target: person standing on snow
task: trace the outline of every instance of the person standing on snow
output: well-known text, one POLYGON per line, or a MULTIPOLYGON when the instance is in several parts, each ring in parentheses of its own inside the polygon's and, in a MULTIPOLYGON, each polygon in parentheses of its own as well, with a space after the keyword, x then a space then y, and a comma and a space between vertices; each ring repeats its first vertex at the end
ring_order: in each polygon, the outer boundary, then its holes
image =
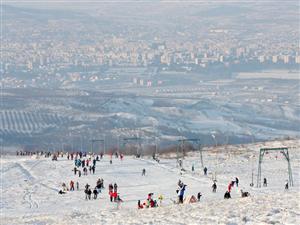
POLYGON ((200 202, 201 196, 202 196, 201 192, 198 192, 197 197, 198 202, 200 202))
POLYGON ((214 182, 212 186, 212 192, 216 193, 217 187, 216 182, 214 182))
POLYGON ((144 167, 142 171, 142 176, 145 176, 146 172, 146 169, 144 167))
POLYGON ((263 186, 266 187, 267 187, 267 179, 265 177, 263 180, 263 186))
POLYGON ((230 193, 231 192, 232 184, 233 183, 229 183, 228 188, 228 192, 230 193))
POLYGON ((74 191, 75 190, 74 187, 74 181, 71 180, 70 183, 70 191, 74 191))
POLYGON ((93 190, 94 198, 95 199, 97 199, 98 192, 96 188, 93 190))
POLYGON ((204 167, 203 172, 204 170, 204 174, 206 177, 207 173, 207 169, 208 171, 207 167, 204 167))
POLYGON ((236 176, 235 181, 236 187, 238 187, 239 181, 239 180, 236 176))
POLYGON ((285 190, 288 190, 289 188, 288 180, 287 182, 286 180, 285 186, 285 190))
POLYGON ((182 204, 183 203, 185 188, 186 190, 186 186, 187 185, 183 184, 178 193, 179 200, 179 204, 182 204))

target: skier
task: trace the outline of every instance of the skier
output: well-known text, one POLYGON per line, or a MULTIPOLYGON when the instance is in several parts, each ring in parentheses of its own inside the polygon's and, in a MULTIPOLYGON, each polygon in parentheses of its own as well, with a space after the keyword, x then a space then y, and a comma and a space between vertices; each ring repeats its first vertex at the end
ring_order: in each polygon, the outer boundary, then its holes
POLYGON ((79 190, 79 182, 77 180, 76 184, 76 188, 78 192, 79 190))
POLYGON ((92 166, 89 166, 89 171, 91 175, 92 170, 92 166))
POLYGON ((71 180, 70 183, 70 191, 74 191, 74 181, 71 180))
POLYGON ((239 181, 240 180, 236 177, 235 179, 236 187, 238 187, 239 181))
POLYGON ((285 186, 285 190, 288 190, 289 188, 288 180, 287 182, 286 180, 285 186))
POLYGON ((78 170, 78 176, 81 177, 81 170, 78 170))
POLYGON ((95 164, 94 166, 93 164, 92 169, 93 175, 95 172, 95 164))
POLYGON ((192 172, 194 172, 194 163, 192 166, 192 172))
POLYGON ((203 169, 204 172, 204 175, 207 175, 207 167, 204 167, 204 171, 203 169))
POLYGON ((202 195, 201 192, 198 192, 197 197, 197 201, 198 199, 199 203, 202 195))
POLYGON ((217 189, 217 186, 215 181, 212 186, 212 192, 214 192, 215 193, 217 189))
POLYGON ((145 176, 146 172, 146 169, 144 167, 142 171, 142 176, 145 176))
POLYGON ((267 187, 267 179, 265 177, 263 180, 263 186, 266 187, 267 187))

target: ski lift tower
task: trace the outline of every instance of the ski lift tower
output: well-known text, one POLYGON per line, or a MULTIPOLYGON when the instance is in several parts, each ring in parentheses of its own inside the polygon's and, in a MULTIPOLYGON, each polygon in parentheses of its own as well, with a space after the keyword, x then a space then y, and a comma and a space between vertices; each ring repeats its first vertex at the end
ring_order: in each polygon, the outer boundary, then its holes
POLYGON ((91 145, 91 153, 94 153, 94 145, 96 142, 100 142, 102 145, 104 153, 105 155, 105 140, 103 139, 92 139, 91 141, 90 139, 91 145))
POLYGON ((177 158, 177 163, 179 162, 179 158, 180 158, 179 152, 181 152, 182 156, 183 159, 184 157, 184 147, 186 142, 190 142, 197 145, 197 150, 199 151, 200 157, 201 166, 204 167, 203 164, 203 158, 201 144, 200 139, 179 139, 178 141, 176 154, 177 158))
POLYGON ((141 155, 142 151, 141 142, 141 138, 137 137, 129 137, 127 138, 123 138, 122 148, 123 146, 123 149, 126 145, 126 144, 130 143, 134 143, 138 145, 136 154, 137 156, 141 156, 142 154, 141 155))
POLYGON ((291 167, 290 162, 289 152, 287 147, 283 147, 279 148, 262 148, 260 149, 259 158, 258 170, 257 181, 257 187, 261 187, 261 166, 264 155, 270 152, 279 152, 284 155, 285 159, 287 160, 288 166, 288 178, 290 186, 293 186, 293 180, 291 167))

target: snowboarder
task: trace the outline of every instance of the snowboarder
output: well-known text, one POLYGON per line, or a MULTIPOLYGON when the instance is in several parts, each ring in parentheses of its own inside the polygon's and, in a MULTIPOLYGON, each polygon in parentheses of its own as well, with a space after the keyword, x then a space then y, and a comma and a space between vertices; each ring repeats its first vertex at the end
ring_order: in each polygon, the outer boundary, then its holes
POLYGON ((207 169, 208 171, 207 167, 204 167, 204 171, 203 169, 204 173, 205 177, 207 174, 207 169))
POLYGON ((146 172, 146 169, 144 167, 142 171, 142 176, 145 176, 146 172))
POLYGON ((266 187, 267 187, 267 179, 265 177, 263 180, 263 186, 266 187))
POLYGON ((212 192, 216 193, 217 187, 216 182, 214 182, 212 186, 212 192))

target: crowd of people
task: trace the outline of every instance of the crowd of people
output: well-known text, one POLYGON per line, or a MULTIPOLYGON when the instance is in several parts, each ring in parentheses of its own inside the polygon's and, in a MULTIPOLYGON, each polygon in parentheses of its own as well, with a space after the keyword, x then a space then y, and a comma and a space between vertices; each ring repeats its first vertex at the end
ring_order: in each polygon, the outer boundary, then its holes
MULTIPOLYGON (((32 155, 48 157, 52 156, 52 160, 56 160, 60 157, 66 156, 67 159, 74 161, 74 167, 72 170, 78 180, 82 176, 94 175, 96 171, 97 162, 102 160, 104 153, 96 154, 89 154, 85 152, 63 153, 65 152, 35 152, 19 151, 15 154, 19 156, 32 156, 32 155)), ((200 202, 203 193, 199 192, 195 195, 185 197, 185 195, 188 185, 179 180, 177 184, 176 195, 178 199, 172 202, 179 204, 200 202)), ((99 194, 103 192, 104 187, 104 179, 98 178, 94 187, 87 183, 84 187, 85 199, 88 200, 97 199, 99 194)), ((142 202, 138 199, 138 209, 160 207, 164 199, 162 194, 158 195, 157 199, 154 198, 154 193, 148 193, 147 198, 142 202)), ((120 197, 117 183, 110 183, 108 186, 108 191, 109 201, 112 202, 117 203, 118 207, 123 200, 120 197)), ((68 192, 79 191, 80 187, 79 180, 76 181, 72 180, 62 183, 59 194, 65 194, 68 192)), ((230 199, 232 190, 234 188, 239 188, 240 181, 238 177, 236 177, 228 183, 227 189, 224 195, 224 199, 230 199)), ((110 158, 109 162, 112 164, 113 158, 119 158, 122 162, 125 156, 117 152, 108 154, 110 158)), ((213 193, 217 193, 217 180, 215 178, 211 187, 213 193)), ((240 191, 241 197, 249 197, 250 193, 241 189, 240 191)), ((208 167, 203 167, 203 175, 208 176, 208 167)), ((263 180, 263 186, 267 188, 268 184, 266 177, 263 180)), ((183 167, 183 163, 181 159, 178 162, 182 172, 183 167)), ((146 177, 146 169, 143 167, 141 175, 146 177)), ((289 184, 286 180, 285 186, 285 190, 289 190, 289 184)), ((155 154, 153 154, 153 160, 159 162, 159 160, 155 154)), ((191 171, 194 173, 195 169, 195 165, 193 163, 191 171)))

